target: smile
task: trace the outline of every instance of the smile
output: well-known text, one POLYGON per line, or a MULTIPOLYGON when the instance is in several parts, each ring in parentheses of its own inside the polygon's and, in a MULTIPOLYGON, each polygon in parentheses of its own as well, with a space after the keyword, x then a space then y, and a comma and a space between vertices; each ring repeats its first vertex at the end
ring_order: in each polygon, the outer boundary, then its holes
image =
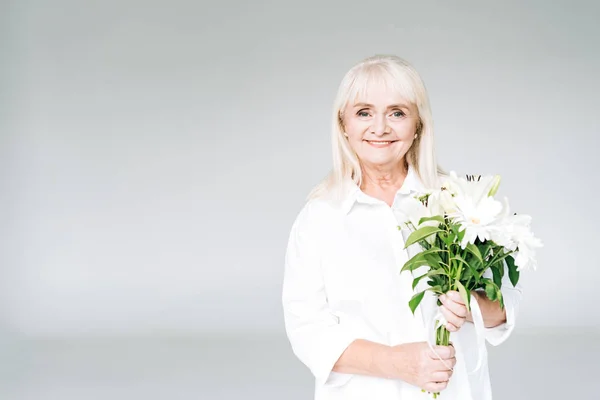
POLYGON ((391 144, 396 142, 395 140, 393 141, 378 141, 366 140, 366 142, 375 147, 385 147, 391 145, 391 144))

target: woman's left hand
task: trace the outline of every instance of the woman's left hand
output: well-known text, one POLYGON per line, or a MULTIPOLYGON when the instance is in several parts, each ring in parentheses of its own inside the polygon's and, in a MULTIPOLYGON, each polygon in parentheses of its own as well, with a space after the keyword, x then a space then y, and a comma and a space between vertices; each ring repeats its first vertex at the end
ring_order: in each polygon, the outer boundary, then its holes
POLYGON ((447 321, 446 325, 446 329, 451 332, 455 332, 459 330, 467 318, 468 314, 467 308, 459 292, 457 291, 450 291, 442 295, 439 298, 442 303, 440 307, 441 312, 447 321))

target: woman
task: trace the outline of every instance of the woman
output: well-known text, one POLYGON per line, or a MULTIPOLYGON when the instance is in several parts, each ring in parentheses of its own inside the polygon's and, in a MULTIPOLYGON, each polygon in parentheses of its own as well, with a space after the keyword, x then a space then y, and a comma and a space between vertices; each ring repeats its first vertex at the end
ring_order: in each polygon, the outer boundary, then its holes
MULTIPOLYGON (((407 304, 413 293, 410 273, 398 273, 408 258, 396 217, 402 210, 402 200, 418 191, 436 186, 440 172, 436 163, 431 115, 428 97, 423 82, 412 66, 396 56, 375 56, 362 61, 351 69, 342 80, 334 106, 332 137, 333 169, 330 175, 315 188, 292 226, 286 255, 282 297, 286 330, 294 353, 315 375, 315 400, 352 399, 403 400, 428 398, 421 389, 431 392, 441 392, 441 399, 479 400, 492 399, 485 349, 478 345, 471 317, 456 291, 440 298, 442 305, 439 309, 447 321, 446 326, 452 333, 452 346, 430 346, 427 342, 430 317, 439 310, 434 298, 422 303, 413 316, 407 304)), ((475 291, 485 324, 485 339, 494 346, 503 342, 512 332, 521 289, 503 284, 505 309, 475 291)))

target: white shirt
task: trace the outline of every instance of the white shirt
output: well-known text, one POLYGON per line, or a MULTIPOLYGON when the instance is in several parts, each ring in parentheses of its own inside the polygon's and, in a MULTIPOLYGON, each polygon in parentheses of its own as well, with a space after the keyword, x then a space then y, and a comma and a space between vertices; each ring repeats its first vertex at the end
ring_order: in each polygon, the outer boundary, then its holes
MULTIPOLYGON (((385 202, 363 193, 352 181, 344 201, 340 205, 321 199, 314 199, 306 203, 296 218, 291 229, 286 255, 282 295, 286 332, 294 353, 311 371, 315 377, 315 400, 346 400, 357 399, 398 400, 428 400, 431 396, 421 392, 421 389, 400 380, 334 372, 332 368, 345 349, 356 339, 364 339, 392 346, 409 342, 426 341, 429 333, 425 327, 437 310, 434 296, 426 296, 413 317, 407 302, 413 294, 427 287, 419 285, 413 292, 411 272, 398 273, 408 258, 395 213, 404 198, 424 189, 414 170, 410 169, 401 189, 397 192, 391 209, 385 202)), ((457 363, 448 386, 441 394, 441 400, 488 400, 492 398, 485 345, 482 356, 484 362, 476 373, 468 373, 474 369, 479 355, 474 325, 467 321, 457 333, 451 333, 451 340, 456 350, 457 363)), ((485 338, 492 346, 502 343, 512 332, 521 295, 520 285, 515 288, 505 277, 502 288, 508 321, 498 327, 485 329, 485 338)))

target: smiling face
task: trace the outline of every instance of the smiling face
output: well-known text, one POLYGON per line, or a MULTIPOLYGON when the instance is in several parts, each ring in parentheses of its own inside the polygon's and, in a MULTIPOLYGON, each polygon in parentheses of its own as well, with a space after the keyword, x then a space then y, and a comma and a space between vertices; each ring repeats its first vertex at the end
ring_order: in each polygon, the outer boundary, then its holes
POLYGON ((392 90, 388 90, 384 84, 375 84, 370 86, 363 96, 358 96, 356 100, 348 102, 342 113, 343 126, 350 145, 364 166, 380 169, 392 169, 398 166, 414 142, 419 120, 417 107, 403 99, 399 94, 392 90))

